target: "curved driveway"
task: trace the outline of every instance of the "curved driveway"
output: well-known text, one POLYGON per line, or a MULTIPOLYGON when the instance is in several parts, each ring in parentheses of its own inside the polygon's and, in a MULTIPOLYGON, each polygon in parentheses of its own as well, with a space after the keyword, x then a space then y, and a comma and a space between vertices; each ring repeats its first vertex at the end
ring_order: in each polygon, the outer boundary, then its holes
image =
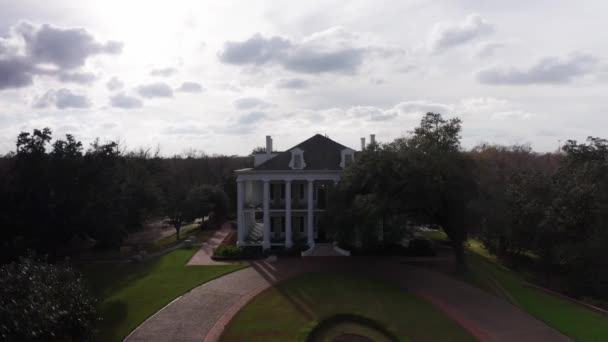
POLYGON ((263 261, 251 263, 251 267, 224 276, 204 284, 183 295, 152 316, 125 339, 130 342, 179 341, 217 341, 225 326, 240 309, 250 300, 265 289, 292 276, 311 271, 344 271, 386 278, 394 281, 407 290, 430 301, 445 313, 465 327, 468 331, 482 341, 570 341, 569 339, 540 321, 500 298, 438 273, 415 267, 400 264, 398 258, 372 258, 346 257, 326 258, 320 257, 286 259, 271 263, 263 261))

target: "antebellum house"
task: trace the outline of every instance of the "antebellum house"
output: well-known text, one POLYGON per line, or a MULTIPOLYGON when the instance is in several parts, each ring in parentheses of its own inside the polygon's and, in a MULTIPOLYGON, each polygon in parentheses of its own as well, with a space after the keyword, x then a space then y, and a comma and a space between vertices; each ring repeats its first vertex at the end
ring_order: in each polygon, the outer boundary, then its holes
MULTIPOLYGON (((339 182, 342 170, 355 160, 355 150, 340 144, 322 135, 318 134, 283 152, 274 152, 272 148, 272 137, 266 136, 266 153, 257 153, 254 157, 254 168, 235 170, 237 177, 237 208, 238 246, 256 245, 268 250, 272 245, 290 248, 298 241, 304 242, 313 250, 316 242, 325 241, 325 232, 318 230, 318 218, 325 208, 327 197, 327 186, 339 182)), ((363 149, 365 146, 365 139, 361 138, 363 149)), ((372 144, 375 137, 371 135, 372 144)))

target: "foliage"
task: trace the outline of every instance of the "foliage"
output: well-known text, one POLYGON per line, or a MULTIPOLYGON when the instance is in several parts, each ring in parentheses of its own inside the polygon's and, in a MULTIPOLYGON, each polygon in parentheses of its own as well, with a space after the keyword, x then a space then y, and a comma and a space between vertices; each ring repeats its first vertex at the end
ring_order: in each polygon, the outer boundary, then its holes
POLYGON ((243 253, 243 249, 239 247, 230 245, 221 245, 223 246, 218 246, 214 251, 213 256, 215 257, 235 259, 242 257, 243 253))
POLYGON ((142 228, 146 221, 161 218, 174 212, 171 208, 182 208, 177 203, 185 202, 193 188, 208 187, 198 195, 203 196, 192 211, 213 210, 219 220, 228 215, 232 207, 227 201, 236 197, 236 189, 230 180, 234 169, 246 167, 251 163, 250 158, 193 154, 183 157, 161 158, 158 151, 151 153, 149 149, 127 151, 117 142, 101 142, 97 139, 87 148, 70 133, 63 139, 53 139, 51 130, 47 128, 19 134, 15 151, 0 159, 0 226, 4 229, 0 245, 0 261, 9 261, 31 249, 42 251, 51 258, 78 253, 80 247, 72 242, 94 239, 98 248, 118 248, 127 234, 142 228))
POLYGON ((0 339, 4 341, 85 341, 90 339, 95 321, 97 317, 93 300, 86 291, 82 278, 72 270, 71 266, 49 264, 30 255, 20 258, 18 262, 13 262, 0 267, 0 323, 0 339))
POLYGON ((382 235, 393 241, 400 241, 407 228, 408 223, 429 224, 437 224, 447 233, 456 253, 458 266, 463 268, 464 262, 463 244, 467 237, 467 227, 473 220, 472 201, 476 195, 476 187, 473 161, 460 150, 460 138, 461 124, 459 119, 444 120, 440 114, 428 113, 422 120, 411 136, 397 139, 389 144, 372 146, 361 153, 354 164, 344 171, 341 183, 333 195, 332 205, 325 215, 331 218, 324 220, 328 228, 334 230, 333 235, 341 241, 355 239, 369 243, 377 243, 373 237, 382 235))
POLYGON ((256 146, 252 151, 250 155, 253 156, 256 154, 265 153, 266 153, 266 147, 260 146, 256 146))
POLYGON ((522 255, 533 256, 541 273, 544 284, 578 297, 585 296, 604 298, 608 284, 608 276, 604 271, 608 265, 608 260, 602 248, 608 243, 608 140, 590 137, 586 143, 579 144, 575 141, 568 141, 563 148, 563 154, 559 156, 537 155, 528 151, 517 161, 513 155, 521 152, 516 150, 503 150, 489 158, 485 151, 476 151, 478 163, 482 165, 479 186, 482 194, 478 206, 483 228, 478 234, 488 249, 514 266, 519 266, 522 255))
POLYGON ((233 245, 220 245, 214 250, 212 258, 219 260, 236 260, 257 258, 263 256, 263 251, 259 248, 242 247, 238 247, 233 245))

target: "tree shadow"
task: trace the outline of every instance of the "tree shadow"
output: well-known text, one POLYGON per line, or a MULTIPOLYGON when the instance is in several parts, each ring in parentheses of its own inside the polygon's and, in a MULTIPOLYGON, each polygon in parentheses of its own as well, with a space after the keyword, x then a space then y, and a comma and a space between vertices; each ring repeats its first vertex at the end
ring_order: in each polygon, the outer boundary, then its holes
POLYGON ((311 302, 304 294, 286 290, 285 288, 276 285, 288 279, 298 275, 298 273, 294 273, 293 270, 285 269, 285 266, 277 263, 271 264, 265 261, 256 261, 250 263, 251 267, 257 271, 265 280, 272 284, 272 287, 278 291, 293 307, 309 321, 317 319, 319 315, 314 309, 315 307, 315 303, 311 302))
POLYGON ((107 341, 116 340, 117 336, 112 336, 116 333, 113 328, 119 325, 120 323, 125 321, 127 317, 127 304, 123 301, 109 301, 101 305, 99 309, 99 314, 101 318, 97 325, 93 338, 94 341, 107 341))

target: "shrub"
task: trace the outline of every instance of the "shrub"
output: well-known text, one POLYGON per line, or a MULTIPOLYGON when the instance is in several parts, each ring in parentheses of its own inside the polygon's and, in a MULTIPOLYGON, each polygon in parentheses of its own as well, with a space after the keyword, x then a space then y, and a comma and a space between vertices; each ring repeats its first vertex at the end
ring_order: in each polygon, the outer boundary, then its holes
POLYGON ((220 245, 215 249, 213 254, 212 259, 217 260, 230 260, 249 259, 258 258, 264 256, 264 253, 261 247, 256 246, 252 246, 240 247, 228 245, 220 245))
POLYGON ((22 257, 18 262, 13 262, 0 267, 0 340, 7 341, 83 341, 90 340, 94 322, 97 318, 93 299, 89 297, 82 279, 71 267, 63 265, 53 265, 41 260, 37 260, 34 256, 22 257))
POLYGON ((242 256, 244 251, 240 248, 236 246, 226 245, 221 245, 216 248, 213 255, 216 257, 229 258, 237 258, 242 256))

